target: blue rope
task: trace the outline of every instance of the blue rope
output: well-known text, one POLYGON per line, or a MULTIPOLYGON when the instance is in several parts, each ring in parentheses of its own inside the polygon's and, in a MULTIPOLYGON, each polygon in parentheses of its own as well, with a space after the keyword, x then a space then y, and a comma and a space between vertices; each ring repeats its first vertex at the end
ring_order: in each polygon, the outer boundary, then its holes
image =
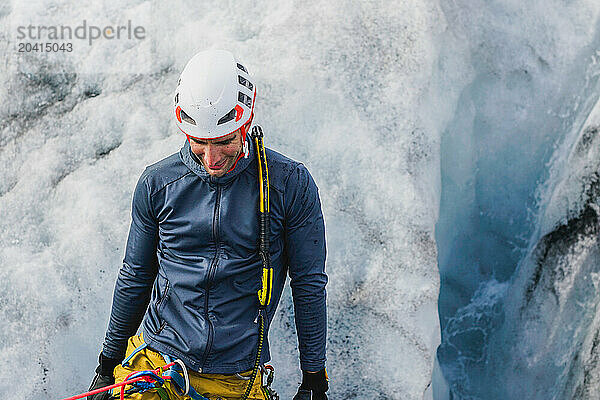
POLYGON ((143 376, 147 376, 153 379, 156 382, 150 382, 142 381, 134 382, 133 384, 136 388, 140 389, 140 394, 150 389, 154 389, 163 385, 165 381, 163 378, 157 375, 153 372, 148 370, 149 371, 140 371, 130 376, 129 379, 132 379, 143 376))
MULTIPOLYGON (((149 371, 139 371, 129 377, 130 380, 142 376, 149 376, 156 381, 152 383, 144 381, 139 381, 132 384, 136 387, 140 389, 140 393, 152 389, 154 389, 163 385, 165 381, 165 379, 157 375, 153 371, 147 370, 149 371)), ((171 380, 176 388, 182 392, 185 390, 185 380, 177 370, 175 370, 181 368, 176 364, 163 373, 163 376, 167 376, 171 377, 171 380)), ((147 347, 147 343, 144 343, 137 347, 122 363, 123 366, 127 366, 129 361, 132 359, 135 354, 147 347)), ((196 392, 194 388, 190 386, 188 395, 194 400, 210 400, 196 392)), ((172 363, 172 358, 165 354, 161 354, 165 360, 167 364, 172 363)))
POLYGON ((144 343, 143 344, 137 347, 129 356, 125 358, 121 364, 123 367, 128 366, 128 363, 133 357, 135 355, 140 351, 147 347, 147 345, 148 344, 144 343))
MULTIPOLYGON (((181 367, 177 364, 173 365, 168 370, 163 373, 163 376, 170 376, 172 382, 177 389, 183 393, 185 389, 186 385, 184 379, 178 371, 181 367)), ((194 388, 190 384, 188 395, 194 400, 210 400, 196 392, 194 388)), ((172 362, 174 360, 169 355, 161 353, 167 364, 172 362)))

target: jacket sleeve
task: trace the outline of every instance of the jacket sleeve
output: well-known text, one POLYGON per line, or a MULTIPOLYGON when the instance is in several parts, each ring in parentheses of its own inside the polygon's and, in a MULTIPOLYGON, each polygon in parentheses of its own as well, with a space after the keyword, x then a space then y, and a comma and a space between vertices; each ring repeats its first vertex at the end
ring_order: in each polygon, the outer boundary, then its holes
POLYGON ((137 184, 133 195, 132 212, 132 220, 129 233, 124 261, 118 275, 114 291, 110 319, 104 342, 103 353, 106 357, 122 360, 126 350, 128 338, 136 333, 148 305, 150 298, 151 288, 157 274, 158 263, 156 253, 158 237, 158 223, 153 211, 146 173, 143 173, 137 184))
POLYGON ((319 371, 325 367, 326 351, 327 318, 326 301, 326 286, 328 278, 325 271, 326 248, 324 223, 317 186, 307 169, 300 163, 287 179, 284 200, 286 212, 285 225, 285 237, 287 260, 290 275, 296 325, 299 345, 301 369, 305 371, 319 371))

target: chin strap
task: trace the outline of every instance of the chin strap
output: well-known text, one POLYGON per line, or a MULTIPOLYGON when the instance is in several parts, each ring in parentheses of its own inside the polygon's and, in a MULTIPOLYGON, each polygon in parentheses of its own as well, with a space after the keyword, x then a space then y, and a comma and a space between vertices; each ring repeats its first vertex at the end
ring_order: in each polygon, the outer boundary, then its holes
POLYGON ((248 134, 250 130, 254 115, 252 112, 251 115, 247 123, 241 127, 242 132, 242 138, 243 144, 242 153, 245 159, 249 157, 249 143, 250 139, 248 134))
POLYGON ((241 127, 242 148, 240 153, 230 169, 226 172, 228 173, 232 171, 236 166, 238 161, 243 157, 246 159, 249 157, 249 139, 248 134, 250 129, 253 118, 253 113, 248 121, 248 122, 241 127))
POLYGON ((243 154, 246 159, 249 157, 249 140, 247 139, 245 140, 244 141, 242 151, 243 154))

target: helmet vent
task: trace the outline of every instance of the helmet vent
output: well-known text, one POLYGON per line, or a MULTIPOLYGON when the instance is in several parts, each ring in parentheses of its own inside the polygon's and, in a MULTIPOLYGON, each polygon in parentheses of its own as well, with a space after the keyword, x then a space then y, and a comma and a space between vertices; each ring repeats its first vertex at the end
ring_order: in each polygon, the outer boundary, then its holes
POLYGON ((179 101, 179 93, 177 92, 174 99, 176 105, 179 101))
POLYGON ((238 101, 239 101, 244 104, 249 108, 253 107, 252 106, 252 99, 248 96, 245 94, 241 92, 238 92, 238 101))
POLYGON ((239 63, 237 63, 237 67, 241 70, 247 73, 248 73, 245 67, 239 63))
POLYGON ((234 119, 236 115, 236 111, 237 110, 233 109, 231 111, 220 119, 218 120, 217 125, 220 125, 230 121, 234 119))
POLYGON ((251 91, 253 91, 253 84, 242 76, 238 75, 238 80, 240 84, 247 88, 251 91))
POLYGON ((193 119, 182 110, 181 109, 180 114, 181 119, 191 124, 196 125, 196 123, 194 119, 193 119))

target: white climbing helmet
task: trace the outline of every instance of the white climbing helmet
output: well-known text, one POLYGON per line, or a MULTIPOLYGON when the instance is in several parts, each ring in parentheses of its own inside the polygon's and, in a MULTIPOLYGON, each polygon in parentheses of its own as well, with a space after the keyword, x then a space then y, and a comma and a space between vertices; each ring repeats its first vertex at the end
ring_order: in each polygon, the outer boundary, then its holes
POLYGON ((175 103, 174 109, 178 128, 189 137, 205 140, 223 137, 242 128, 242 140, 246 145, 246 134, 250 129, 253 116, 254 103, 256 95, 256 88, 246 68, 236 60, 233 54, 224 50, 207 50, 198 53, 188 62, 180 76, 174 99, 175 103))

